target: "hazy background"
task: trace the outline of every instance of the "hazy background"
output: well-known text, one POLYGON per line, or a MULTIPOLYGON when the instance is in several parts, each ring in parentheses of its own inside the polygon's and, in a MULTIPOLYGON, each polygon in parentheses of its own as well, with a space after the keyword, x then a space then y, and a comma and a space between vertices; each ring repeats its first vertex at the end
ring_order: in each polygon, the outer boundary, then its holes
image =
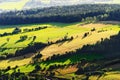
POLYGON ((68 5, 85 4, 99 4, 103 3, 112 4, 119 4, 120 2, 120 0, 0 0, 0 10, 11 10, 18 9, 16 10, 26 9, 40 7, 42 8, 43 7, 57 6, 68 5))

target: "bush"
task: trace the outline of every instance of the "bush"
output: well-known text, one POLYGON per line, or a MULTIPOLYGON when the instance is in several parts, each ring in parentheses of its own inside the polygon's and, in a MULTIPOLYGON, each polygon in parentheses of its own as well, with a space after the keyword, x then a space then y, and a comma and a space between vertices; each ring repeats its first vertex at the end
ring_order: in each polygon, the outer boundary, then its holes
POLYGON ((20 75, 19 78, 19 80, 28 80, 28 77, 25 75, 20 75))
POLYGON ((4 70, 7 71, 11 69, 11 67, 9 66, 4 70))
POLYGON ((0 55, 0 60, 6 59, 6 55, 0 55))
POLYGON ((21 32, 21 29, 17 27, 13 30, 12 34, 17 34, 21 32))
POLYGON ((38 53, 37 56, 36 54, 34 58, 38 58, 37 59, 42 57, 42 54, 38 53))
POLYGON ((38 65, 35 66, 35 71, 37 71, 41 69, 42 68, 38 65))

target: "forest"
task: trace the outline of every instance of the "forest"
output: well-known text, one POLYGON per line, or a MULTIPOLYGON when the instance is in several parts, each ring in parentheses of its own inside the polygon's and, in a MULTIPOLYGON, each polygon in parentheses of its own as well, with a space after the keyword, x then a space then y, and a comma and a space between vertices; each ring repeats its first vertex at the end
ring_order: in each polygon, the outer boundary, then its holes
POLYGON ((42 8, 43 9, 39 8, 26 10, 19 10, 4 12, 0 14, 0 25, 8 25, 13 24, 11 25, 20 24, 27 24, 38 23, 55 22, 61 22, 66 23, 77 22, 89 20, 101 21, 102 20, 114 20, 118 21, 120 20, 119 16, 120 12, 120 8, 119 10, 120 5, 116 5, 103 4, 98 5, 96 4, 88 4, 84 5, 79 5, 69 6, 65 6, 61 7, 61 6, 56 7, 42 8))

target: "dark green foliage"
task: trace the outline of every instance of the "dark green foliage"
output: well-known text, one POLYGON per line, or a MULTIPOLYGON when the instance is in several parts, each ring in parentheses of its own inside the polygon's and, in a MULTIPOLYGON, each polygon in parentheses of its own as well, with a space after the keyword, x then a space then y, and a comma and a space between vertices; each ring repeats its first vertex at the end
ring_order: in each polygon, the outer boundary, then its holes
POLYGON ((43 47, 47 46, 47 44, 41 43, 35 43, 31 45, 27 45, 29 46, 21 50, 17 50, 15 54, 15 56, 18 56, 30 53, 35 53, 39 50, 45 48, 43 47))
MULTIPOLYGON (((0 37, 9 36, 10 35, 14 35, 20 33, 28 32, 41 30, 44 29, 48 28, 46 27, 48 26, 42 26, 44 27, 40 27, 29 29, 25 28, 27 29, 23 29, 23 32, 22 31, 20 28, 16 27, 13 31, 12 33, 5 32, 2 34, 0 34, 0 37)), ((20 39, 21 41, 21 37, 23 41, 24 39, 23 38, 27 37, 25 36, 21 36, 20 39)), ((33 36, 33 42, 36 38, 36 36, 33 36)), ((5 39, 8 41, 6 42, 9 42, 10 38, 5 39)))
POLYGON ((36 71, 38 71, 42 68, 38 65, 36 65, 35 68, 36 71))
POLYGON ((117 57, 118 56, 119 57, 120 56, 119 51, 120 53, 120 48, 119 50, 120 44, 119 46, 120 42, 120 33, 117 33, 119 34, 110 37, 110 39, 104 39, 103 41, 103 38, 101 42, 98 42, 94 45, 87 45, 83 46, 83 48, 79 50, 78 51, 82 53, 93 53, 102 54, 109 58, 112 57, 117 57))
POLYGON ((43 55, 39 53, 37 54, 36 54, 34 58, 41 58, 42 56, 43 55))
POLYGON ((64 43, 65 41, 69 41, 68 42, 73 40, 74 38, 72 35, 69 39, 68 36, 66 36, 68 35, 64 36, 65 37, 54 42, 49 42, 48 40, 48 45, 60 43, 64 43))
POLYGON ((83 38, 87 37, 89 34, 89 32, 86 32, 83 36, 83 38))
MULTIPOLYGON (((5 32, 2 34, 0 34, 0 38, 1 37, 12 35, 16 34, 21 33, 21 29, 17 27, 12 31, 12 33, 5 32)), ((7 40, 8 43, 10 39, 9 38, 5 39, 7 40)))
POLYGON ((7 40, 8 43, 10 39, 10 38, 5 39, 7 40))
POLYGON ((44 27, 40 27, 29 29, 25 28, 27 29, 23 29, 23 32, 27 32, 36 31, 40 30, 45 29, 48 27, 46 26, 42 26, 44 27))
POLYGON ((77 71, 77 72, 74 73, 76 74, 80 74, 78 75, 83 74, 84 74, 84 69, 83 68, 79 68, 77 71))
POLYGON ((17 27, 13 30, 12 34, 17 34, 21 32, 21 29, 17 27))
POLYGON ((1 55, 0 58, 0 60, 2 60, 6 59, 6 55, 1 55))
POLYGON ((7 71, 11 69, 11 68, 12 67, 8 66, 5 71, 7 71))
POLYGON ((1 13, 0 16, 0 24, 3 25, 11 24, 15 25, 16 24, 26 24, 35 23, 52 22, 60 22, 69 23, 74 22, 83 21, 84 18, 84 21, 88 21, 88 22, 92 20, 98 21, 99 20, 120 20, 119 16, 120 12, 120 8, 119 10, 120 5, 116 5, 112 4, 111 5, 103 4, 98 4, 100 5, 94 4, 87 4, 85 5, 80 5, 70 6, 58 7, 54 7, 39 9, 22 10, 20 11, 12 11, 4 13, 1 13))
POLYGON ((25 75, 20 75, 19 78, 19 80, 29 80, 27 76, 25 75))
POLYGON ((25 41, 28 37, 27 35, 23 35, 25 36, 20 36, 20 39, 14 43, 17 43, 25 41))
POLYGON ((0 37, 11 35, 13 34, 11 33, 5 32, 2 34, 0 34, 0 37))
POLYGON ((94 28, 90 30, 92 31, 91 32, 95 31, 97 29, 94 28))

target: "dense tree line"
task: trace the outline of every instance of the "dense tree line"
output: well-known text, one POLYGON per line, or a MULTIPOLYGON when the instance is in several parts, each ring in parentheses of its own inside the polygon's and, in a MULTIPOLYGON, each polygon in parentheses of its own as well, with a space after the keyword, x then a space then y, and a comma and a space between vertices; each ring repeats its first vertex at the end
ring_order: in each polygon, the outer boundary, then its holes
MULTIPOLYGON (((5 55, 0 55, 0 60, 2 60, 14 57, 26 55, 25 54, 33 53, 37 53, 37 51, 42 50, 45 46, 46 48, 47 44, 38 42, 39 43, 34 43, 30 44, 26 47, 21 49, 16 50, 15 54, 7 53, 3 54, 5 55)), ((4 49, 8 49, 6 48, 1 48, 4 49)), ((37 56, 39 56, 38 54, 37 56)))
MULTIPOLYGON (((120 31, 118 34, 110 37, 110 39, 100 39, 102 40, 98 42, 94 45, 89 45, 89 44, 82 47, 81 49, 77 49, 76 52, 66 52, 65 54, 59 55, 61 54, 54 55, 50 57, 47 58, 45 62, 47 63, 47 62, 51 61, 55 62, 53 61, 65 61, 69 59, 72 60, 70 59, 71 55, 73 57, 74 55, 78 55, 76 57, 77 60, 79 58, 77 58, 79 53, 79 55, 83 55, 85 54, 89 56, 90 55, 99 54, 103 56, 102 58, 99 58, 105 61, 107 60, 110 62, 108 63, 103 64, 102 62, 102 66, 101 68, 114 64, 119 63, 120 61, 120 56, 119 52, 120 54, 120 48, 119 50, 120 44, 119 46, 120 42, 120 31)), ((80 62, 87 63, 89 60, 83 57, 77 61, 80 62)), ((100 60, 96 58, 96 62, 98 60, 100 60)), ((95 62, 94 60, 91 61, 95 62)), ((97 68, 100 67, 99 65, 97 68)), ((81 66, 81 63, 80 64, 81 66)))
POLYGON ((38 27, 30 29, 26 28, 22 30, 24 31, 21 30, 23 29, 21 29, 18 27, 17 27, 11 32, 5 32, 1 34, 0 33, 0 37, 8 36, 11 35, 15 35, 16 34, 29 32, 36 31, 40 30, 45 29, 48 27, 46 26, 41 26, 43 27, 38 27))
POLYGON ((42 49, 46 46, 48 45, 44 43, 35 43, 30 45, 29 45, 25 48, 21 50, 17 50, 15 53, 15 56, 19 56, 24 55, 30 53, 37 53, 38 50, 42 49))
POLYGON ((68 35, 66 35, 61 39, 54 41, 56 42, 48 41, 48 45, 56 44, 59 43, 63 43, 67 41, 68 41, 68 42, 73 40, 74 38, 72 35, 69 39, 68 35))
POLYGON ((91 20, 90 16, 91 17, 94 17, 94 19, 101 20, 119 20, 118 16, 119 17, 120 17, 119 15, 120 11, 119 6, 120 8, 120 5, 116 5, 110 4, 112 5, 106 4, 101 4, 97 5, 93 4, 89 4, 85 5, 78 5, 72 6, 54 7, 39 9, 40 8, 27 10, 15 11, 11 11, 3 13, 0 14, 0 23, 1 25, 14 24, 28 24, 33 23, 50 22, 65 22, 63 23, 68 22, 66 23, 81 21, 84 19, 84 20, 88 19, 86 20, 91 20), (108 16, 105 16, 106 15, 108 16))
POLYGON ((8 68, 0 70, 0 80, 66 80, 68 79, 54 77, 55 73, 51 71, 50 72, 42 73, 43 72, 39 70, 41 70, 41 67, 38 65, 36 65, 34 70, 32 72, 26 73, 20 71, 20 69, 16 70, 18 69, 14 68, 16 69, 8 67, 10 68, 9 70, 8 68), (13 72, 9 74, 9 73, 6 72, 12 69, 13 70, 15 70, 13 72), (40 71, 39 73, 37 72, 40 71))
POLYGON ((99 40, 95 45, 84 45, 82 49, 78 50, 80 53, 94 53, 101 54, 111 57, 117 57, 118 56, 119 57, 120 56, 119 51, 120 53, 120 48, 119 50, 120 44, 119 46, 120 42, 120 31, 117 35, 111 36, 110 35, 110 39, 106 39, 108 38, 104 39, 102 37, 100 42, 99 40))

